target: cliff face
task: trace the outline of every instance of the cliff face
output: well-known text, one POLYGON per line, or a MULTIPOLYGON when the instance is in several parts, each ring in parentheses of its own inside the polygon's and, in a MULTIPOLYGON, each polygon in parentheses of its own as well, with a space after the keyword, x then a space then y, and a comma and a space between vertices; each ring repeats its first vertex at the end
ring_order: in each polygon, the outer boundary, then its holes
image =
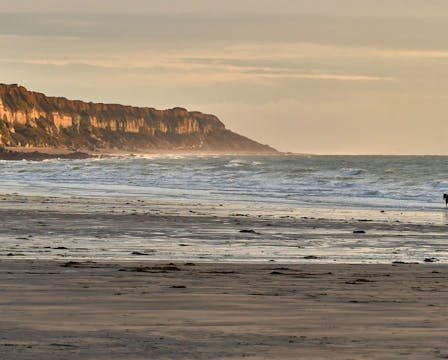
POLYGON ((216 116, 195 112, 190 112, 182 108, 160 110, 111 104, 89 103, 78 101, 73 101, 58 97, 48 97, 43 94, 29 91, 25 88, 17 85, 0 85, 0 146, 68 148, 74 150, 101 150, 116 149, 132 151, 165 151, 185 150, 200 151, 262 153, 271 153, 275 150, 227 130, 222 122, 216 116))

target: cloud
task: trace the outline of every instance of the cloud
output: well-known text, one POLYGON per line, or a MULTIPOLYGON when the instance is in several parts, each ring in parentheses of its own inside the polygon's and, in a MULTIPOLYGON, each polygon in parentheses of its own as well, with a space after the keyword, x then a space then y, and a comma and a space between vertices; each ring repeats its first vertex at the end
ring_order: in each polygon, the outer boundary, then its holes
POLYGON ((65 40, 70 40, 79 39, 79 37, 75 36, 58 35, 54 34, 50 35, 26 34, 0 34, 0 40, 11 40, 9 39, 16 40, 24 39, 33 40, 37 39, 46 40, 52 39, 65 40))
MULTIPOLYGON (((59 55, 56 50, 44 58, 36 56, 27 59, 19 58, 0 58, 3 63, 15 63, 32 66, 47 66, 79 68, 95 68, 101 71, 106 71, 129 76, 138 76, 142 80, 169 83, 213 84, 222 82, 255 81, 287 79, 326 81, 347 81, 356 82, 389 81, 395 78, 365 71, 350 71, 334 64, 329 66, 334 58, 353 58, 377 56, 392 56, 389 50, 340 47, 309 43, 287 44, 268 44, 255 44, 216 46, 210 46, 199 49, 182 49, 138 51, 131 52, 123 50, 108 54, 82 53, 75 56, 59 55), (322 59, 327 65, 323 66, 322 59)), ((400 53, 393 56, 419 56, 420 52, 400 53)), ((442 57, 443 52, 430 53, 442 57)), ((423 53, 428 58, 430 54, 423 53)))
MULTIPOLYGON (((356 46, 338 45, 322 43, 296 42, 288 42, 284 43, 252 43, 232 46, 226 53, 228 55, 220 59, 208 59, 209 61, 221 61, 229 58, 233 54, 241 54, 243 59, 255 59, 259 61, 263 59, 290 59, 323 58, 327 59, 344 58, 358 59, 369 58, 403 59, 406 58, 413 59, 444 58, 448 58, 448 51, 433 49, 414 49, 392 48, 383 48, 367 46, 356 46)), ((207 59, 197 59, 200 61, 206 62, 207 59)))
POLYGON ((260 14, 270 15, 283 14, 329 14, 334 16, 343 15, 361 16, 365 17, 372 16, 410 16, 414 17, 431 16, 447 16, 446 0, 406 0, 405 7, 402 1, 380 0, 336 0, 278 0, 274 2, 270 0, 228 0, 224 2, 217 0, 128 0, 124 2, 120 0, 85 0, 67 1, 61 7, 61 0, 41 0, 37 1, 29 0, 0 0, 0 6, 3 11, 12 12, 41 13, 105 13, 170 14, 174 13, 187 14, 260 14))
POLYGON ((308 72, 300 72, 295 69, 280 69, 252 66, 210 65, 204 64, 200 65, 188 63, 176 62, 166 62, 162 61, 140 66, 117 66, 105 64, 95 61, 87 61, 77 62, 61 60, 49 60, 43 59, 24 61, 14 61, 11 59, 0 59, 0 63, 18 64, 34 66, 80 68, 84 68, 92 70, 105 71, 126 75, 137 75, 142 79, 159 81, 165 83, 179 83, 202 84, 224 82, 231 82, 257 80, 296 79, 327 81, 379 81, 392 80, 394 78, 369 75, 312 71, 308 72))

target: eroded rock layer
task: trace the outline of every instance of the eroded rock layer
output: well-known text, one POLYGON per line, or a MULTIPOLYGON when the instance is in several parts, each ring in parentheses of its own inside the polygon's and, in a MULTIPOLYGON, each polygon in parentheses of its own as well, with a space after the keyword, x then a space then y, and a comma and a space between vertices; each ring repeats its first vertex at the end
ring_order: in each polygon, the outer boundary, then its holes
POLYGON ((136 151, 154 150, 161 151, 174 151, 178 150, 191 151, 266 153, 276 152, 274 149, 227 130, 224 125, 216 116, 195 112, 190 112, 182 108, 161 110, 112 104, 90 103, 68 100, 61 97, 48 97, 40 93, 29 91, 21 86, 0 84, 0 145, 14 147, 37 147, 66 148, 74 150, 90 149, 88 150, 114 149, 136 151))

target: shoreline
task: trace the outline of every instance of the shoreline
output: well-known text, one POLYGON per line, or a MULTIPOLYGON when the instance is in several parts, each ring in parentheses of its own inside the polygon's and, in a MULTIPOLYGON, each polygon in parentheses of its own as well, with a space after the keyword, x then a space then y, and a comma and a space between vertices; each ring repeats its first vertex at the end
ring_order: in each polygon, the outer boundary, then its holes
POLYGON ((54 159, 69 159, 73 160, 93 158, 126 157, 137 157, 165 155, 203 156, 290 156, 307 156, 305 155, 298 155, 279 152, 234 152, 224 152, 193 150, 167 150, 153 149, 128 151, 124 150, 105 149, 100 151, 96 150, 89 150, 83 149, 75 150, 71 150, 64 148, 47 148, 29 147, 25 148, 17 147, 6 147, 2 150, 0 147, 0 160, 7 160, 16 161, 23 160, 40 161, 54 159))
POLYGON ((213 262, 297 263, 368 263, 419 262, 448 263, 448 252, 446 248, 446 224, 444 216, 436 223, 423 219, 415 219, 413 214, 371 212, 358 214, 337 212, 330 213, 309 209, 295 209, 295 212, 271 213, 241 205, 236 207, 231 204, 209 204, 189 202, 169 202, 138 198, 98 197, 51 197, 16 195, 1 195, 0 200, 0 244, 0 258, 95 260, 105 259, 121 261, 134 260, 139 258, 213 262))
POLYGON ((41 161, 55 159, 64 159, 77 160, 82 159, 95 158, 96 156, 87 153, 81 152, 55 153, 48 153, 36 151, 25 152, 7 151, 0 151, 0 160, 13 161, 19 161, 23 160, 32 161, 41 161))
POLYGON ((346 217, 342 219, 324 218, 305 208, 299 213, 280 215, 264 213, 259 209, 233 208, 228 205, 178 202, 133 198, 101 197, 0 195, 0 312, 0 348, 5 359, 66 360, 93 359, 97 360, 196 359, 336 359, 439 359, 448 357, 446 315, 448 311, 448 253, 446 249, 446 224, 397 222, 401 215, 377 214, 385 218, 346 217), (353 264, 350 255, 365 259, 380 258, 381 264, 353 264), (259 263, 244 262, 240 259, 258 259, 259 263))
POLYGON ((307 264, 303 265, 279 264, 228 264, 139 261, 133 262, 84 262, 23 260, 0 260, 0 277, 1 297, 0 344, 3 356, 9 359, 120 359, 141 360, 151 358, 176 359, 298 359, 343 359, 354 358, 387 359, 395 358, 438 359, 448 356, 446 341, 446 315, 448 308, 448 265, 381 265, 307 264))

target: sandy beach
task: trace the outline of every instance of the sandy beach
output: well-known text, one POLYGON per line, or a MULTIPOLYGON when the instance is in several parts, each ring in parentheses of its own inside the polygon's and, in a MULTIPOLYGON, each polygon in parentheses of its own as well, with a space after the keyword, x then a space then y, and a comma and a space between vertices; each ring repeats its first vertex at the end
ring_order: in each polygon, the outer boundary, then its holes
POLYGON ((448 266, 426 265, 273 265, 133 262, 119 263, 84 262, 80 263, 15 260, 1 260, 0 265, 1 308, 0 339, 1 359, 304 359, 439 359, 448 357, 447 341, 448 266))
POLYGON ((397 360, 448 360, 448 172, 447 121, 448 1, 332 0, 222 1, 190 0, 156 0, 0 1, 0 278, 0 360, 397 360))
POLYGON ((181 203, 176 205, 146 200, 6 195, 1 197, 0 254, 0 343, 2 359, 296 359, 434 359, 447 358, 448 268, 444 261, 446 225, 428 222, 406 223, 408 215, 379 215, 368 219, 306 216, 268 215, 248 207, 239 213, 227 206, 181 203), (352 242, 351 252, 357 253, 356 245, 376 240, 392 246, 384 249, 383 264, 343 264, 345 248, 319 248, 319 243, 352 242), (417 261, 402 263, 405 250, 394 247, 394 242, 418 241, 430 243, 433 253, 416 254, 417 261))

